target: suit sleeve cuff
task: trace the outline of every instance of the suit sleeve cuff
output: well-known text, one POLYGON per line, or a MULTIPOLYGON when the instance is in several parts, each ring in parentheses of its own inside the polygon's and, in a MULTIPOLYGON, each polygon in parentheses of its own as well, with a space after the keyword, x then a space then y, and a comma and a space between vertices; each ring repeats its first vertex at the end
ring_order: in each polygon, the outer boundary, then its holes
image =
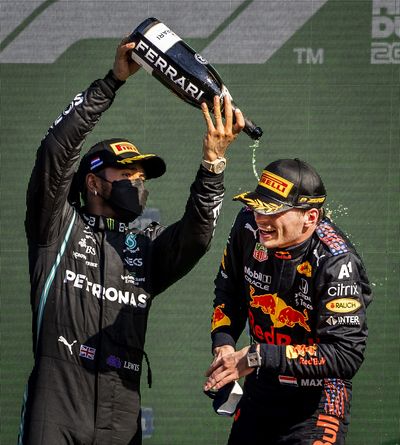
POLYGON ((236 343, 230 334, 229 334, 222 332, 218 332, 214 334, 212 334, 212 351, 217 347, 228 345, 229 345, 235 348, 236 347, 236 343))
POLYGON ((125 84, 125 81, 122 81, 116 78, 114 74, 113 70, 109 70, 109 71, 104 78, 104 80, 107 84, 114 92, 118 90, 121 86, 125 84))
POLYGON ((224 176, 224 172, 218 173, 214 173, 207 170, 204 166, 200 164, 198 174, 203 176, 207 178, 216 178, 218 181, 223 180, 224 176))
POLYGON ((267 370, 277 371, 281 372, 281 352, 282 348, 280 346, 276 345, 264 344, 260 344, 260 353, 262 361, 261 367, 267 370))

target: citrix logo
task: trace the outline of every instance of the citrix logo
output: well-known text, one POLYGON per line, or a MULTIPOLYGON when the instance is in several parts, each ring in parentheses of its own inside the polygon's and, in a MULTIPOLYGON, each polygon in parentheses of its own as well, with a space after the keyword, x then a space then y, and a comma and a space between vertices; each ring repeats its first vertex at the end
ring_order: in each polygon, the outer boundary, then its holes
POLYGON ((358 287, 356 283, 350 284, 337 283, 335 286, 332 286, 328 288, 328 295, 332 297, 339 296, 350 295, 352 296, 359 295, 359 292, 358 287))

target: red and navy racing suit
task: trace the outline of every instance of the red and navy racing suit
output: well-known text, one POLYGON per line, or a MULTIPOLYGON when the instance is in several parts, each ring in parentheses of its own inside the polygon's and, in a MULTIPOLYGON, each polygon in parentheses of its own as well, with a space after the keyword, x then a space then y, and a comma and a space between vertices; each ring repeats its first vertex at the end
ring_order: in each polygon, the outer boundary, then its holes
POLYGON ((321 221, 311 238, 294 247, 277 250, 267 250, 260 243, 253 212, 245 207, 239 214, 232 229, 216 280, 212 332, 213 348, 224 345, 235 346, 247 322, 251 339, 261 344, 262 366, 245 378, 243 396, 237 408, 229 441, 229 445, 258 444, 290 444, 313 445, 342 444, 348 427, 351 395, 351 379, 362 364, 367 339, 366 308, 371 300, 371 290, 362 261, 345 235, 327 217, 321 221))
POLYGON ((22 414, 19 442, 28 445, 95 444, 102 445, 139 443, 140 429, 140 398, 139 387, 148 314, 153 298, 190 271, 209 247, 224 192, 223 176, 210 173, 201 167, 192 186, 183 217, 176 223, 165 228, 154 222, 143 231, 115 220, 88 214, 70 204, 68 197, 84 139, 112 103, 117 89, 123 84, 110 73, 104 79, 95 81, 85 92, 78 94, 60 117, 56 120, 41 143, 27 192, 26 234, 28 239, 33 329, 34 366, 28 382, 22 414))

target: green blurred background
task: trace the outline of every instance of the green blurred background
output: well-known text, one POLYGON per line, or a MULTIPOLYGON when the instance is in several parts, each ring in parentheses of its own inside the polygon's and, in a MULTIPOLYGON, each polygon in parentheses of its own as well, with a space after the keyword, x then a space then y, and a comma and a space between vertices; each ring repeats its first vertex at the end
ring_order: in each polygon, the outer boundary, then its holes
MULTIPOLYGON (((226 197, 211 249, 191 273, 156 299, 151 312, 146 347, 153 370, 153 388, 149 391, 143 378, 143 406, 152 409, 154 432, 143 441, 149 445, 215 445, 225 443, 232 420, 214 415, 209 399, 202 394, 204 372, 211 360, 209 333, 214 278, 231 224, 240 206, 230 198, 239 192, 253 189, 257 183, 253 170, 253 155, 258 174, 269 161, 284 157, 299 157, 312 164, 320 172, 328 191, 328 208, 334 220, 351 238, 365 262, 374 291, 374 301, 368 310, 370 334, 365 362, 354 380, 352 420, 347 445, 399 445, 399 229, 400 75, 399 55, 389 63, 371 63, 373 2, 328 0, 267 62, 254 64, 214 64, 240 108, 265 131, 260 146, 253 152, 252 141, 243 133, 230 149, 226 180, 226 197)), ((86 38, 73 44, 53 63, 1 63, 1 220, 1 324, 1 443, 5 445, 16 443, 23 389, 32 366, 30 310, 26 242, 24 232, 25 193, 36 150, 48 127, 75 95, 86 88, 92 80, 103 76, 111 66, 118 38, 86 38)), ((179 100, 142 70, 120 90, 114 104, 88 138, 86 148, 101 139, 121 135, 133 141, 143 150, 158 152, 167 162, 167 174, 161 179, 148 183, 150 191, 148 206, 159 210, 162 224, 172 223, 182 214, 190 186, 201 159, 201 145, 205 126, 200 112, 179 100)), ((187 42, 200 51, 209 43, 206 38, 185 38, 187 42)), ((384 40, 399 44, 400 30, 384 40)), ((242 41, 239 33, 232 42, 231 54, 242 41)), ((18 38, 17 34, 3 41, 3 50, 18 38)), ((12 2, 1 1, 3 13, 12 2)), ((143 2, 125 2, 127 6, 143 2)), ((253 2, 241 2, 245 8, 253 2)))

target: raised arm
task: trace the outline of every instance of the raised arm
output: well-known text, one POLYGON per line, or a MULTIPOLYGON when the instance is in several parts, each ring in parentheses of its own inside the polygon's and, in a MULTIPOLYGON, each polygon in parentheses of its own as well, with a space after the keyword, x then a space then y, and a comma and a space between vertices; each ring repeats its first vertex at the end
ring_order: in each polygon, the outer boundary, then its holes
MULTIPOLYGON (((183 217, 176 223, 166 228, 154 241, 152 246, 153 270, 157 271, 157 275, 152 280, 154 294, 159 293, 191 270, 208 249, 213 235, 222 204, 224 194, 223 173, 209 171, 206 164, 200 167, 195 180, 190 189, 190 194, 183 217)), ((240 110, 236 110, 236 121, 233 125, 233 113, 229 97, 224 97, 225 121, 223 121, 219 99, 215 96, 214 101, 215 119, 214 123, 205 104, 203 104, 202 109, 207 129, 203 141, 203 160, 211 163, 225 157, 226 152, 229 146, 235 139, 244 126, 244 119, 240 110)))
POLYGON ((37 152, 36 160, 29 183, 27 194, 27 208, 25 225, 27 236, 30 241, 41 245, 50 243, 56 239, 69 214, 74 211, 68 202, 68 198, 76 166, 82 146, 87 136, 99 120, 103 112, 111 106, 117 90, 129 76, 136 72, 139 66, 129 58, 129 53, 135 44, 127 43, 124 39, 117 48, 113 69, 103 79, 94 81, 87 90, 76 95, 69 105, 50 127, 37 152))

